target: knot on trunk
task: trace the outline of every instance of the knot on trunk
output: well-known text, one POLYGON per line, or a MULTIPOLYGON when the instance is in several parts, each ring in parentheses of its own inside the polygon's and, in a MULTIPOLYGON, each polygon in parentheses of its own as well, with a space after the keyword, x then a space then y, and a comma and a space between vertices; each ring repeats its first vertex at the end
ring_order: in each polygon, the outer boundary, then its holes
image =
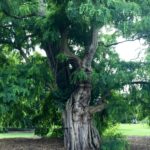
POLYGON ((86 111, 88 110, 83 110, 81 111, 73 111, 73 121, 76 122, 83 122, 81 123, 86 124, 90 122, 91 122, 92 116, 89 112, 86 111))

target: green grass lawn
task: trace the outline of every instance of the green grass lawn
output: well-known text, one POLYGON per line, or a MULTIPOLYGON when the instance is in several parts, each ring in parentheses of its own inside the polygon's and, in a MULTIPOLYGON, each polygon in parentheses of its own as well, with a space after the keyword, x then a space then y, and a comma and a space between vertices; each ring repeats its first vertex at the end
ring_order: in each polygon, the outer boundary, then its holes
MULTIPOLYGON (((148 125, 144 124, 120 124, 118 128, 118 132, 121 133, 126 136, 150 136, 150 127, 148 125)), ((34 132, 18 132, 20 131, 16 132, 2 133, 0 135, 0 139, 5 138, 36 138, 39 136, 34 135, 34 132)))
POLYGON ((7 138, 34 138, 38 137, 34 135, 34 132, 10 132, 8 133, 1 133, 0 135, 0 139, 7 138))
POLYGON ((120 124, 119 127, 118 131, 124 135, 129 136, 150 136, 150 127, 148 125, 144 124, 120 124))

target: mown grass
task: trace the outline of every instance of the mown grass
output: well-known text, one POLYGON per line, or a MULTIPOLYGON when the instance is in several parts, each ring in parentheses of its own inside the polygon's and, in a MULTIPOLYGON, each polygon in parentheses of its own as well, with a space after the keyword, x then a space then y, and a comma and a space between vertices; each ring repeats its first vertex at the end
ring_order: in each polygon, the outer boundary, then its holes
POLYGON ((118 133, 119 132, 124 135, 127 136, 150 136, 150 127, 146 124, 120 124, 118 129, 118 133))
POLYGON ((0 134, 0 139, 9 138, 34 138, 38 137, 34 135, 34 132, 20 132, 19 131, 15 132, 3 133, 0 134))
MULTIPOLYGON (((150 136, 150 127, 148 125, 144 124, 120 124, 117 130, 119 131, 116 131, 122 134, 122 135, 129 136, 150 136)), ((34 132, 18 132, 20 131, 16 132, 2 133, 0 133, 0 139, 7 138, 35 138, 39 137, 35 135, 34 132)))

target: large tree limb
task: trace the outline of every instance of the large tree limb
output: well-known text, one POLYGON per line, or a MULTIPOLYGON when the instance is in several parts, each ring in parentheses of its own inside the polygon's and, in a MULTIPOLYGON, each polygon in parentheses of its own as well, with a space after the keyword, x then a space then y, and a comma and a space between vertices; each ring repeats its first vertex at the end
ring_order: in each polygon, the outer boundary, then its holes
POLYGON ((95 114, 94 113, 103 111, 106 107, 106 104, 104 103, 102 103, 96 106, 91 106, 89 107, 89 111, 91 114, 95 114))
POLYGON ((70 50, 68 46, 68 35, 67 31, 66 31, 62 33, 61 36, 61 51, 67 56, 69 60, 73 60, 77 67, 81 67, 81 61, 79 57, 72 52, 70 50))
POLYGON ((48 61, 48 63, 53 72, 55 77, 56 77, 57 69, 57 62, 55 57, 52 51, 52 46, 49 44, 47 44, 47 48, 44 49, 46 53, 48 61))
POLYGON ((98 44, 98 29, 95 25, 92 29, 92 33, 91 42, 90 46, 89 46, 87 51, 85 55, 82 63, 83 67, 84 68, 90 70, 91 70, 91 64, 97 48, 98 44))

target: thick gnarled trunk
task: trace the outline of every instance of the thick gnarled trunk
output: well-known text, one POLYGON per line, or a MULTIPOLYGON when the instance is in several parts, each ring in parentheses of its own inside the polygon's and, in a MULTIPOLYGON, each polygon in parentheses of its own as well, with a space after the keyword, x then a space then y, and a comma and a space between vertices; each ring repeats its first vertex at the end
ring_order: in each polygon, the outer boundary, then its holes
POLYGON ((91 96, 91 86, 88 84, 81 84, 72 94, 66 105, 66 109, 64 113, 64 126, 65 130, 64 134, 65 146, 66 150, 98 150, 100 146, 100 140, 99 135, 96 129, 93 127, 91 119, 91 115, 89 111, 89 104, 91 96))
MULTIPOLYGON (((64 112, 64 129, 65 129, 64 133, 65 149, 68 150, 99 150, 100 146, 100 139, 99 134, 92 124, 92 114, 96 113, 97 111, 101 111, 104 107, 104 105, 94 106, 89 106, 89 105, 91 98, 91 76, 92 68, 91 64, 95 54, 97 48, 98 42, 98 30, 97 26, 93 25, 91 27, 91 44, 87 42, 86 50, 84 51, 84 55, 82 59, 77 55, 72 52, 69 48, 68 37, 68 32, 65 28, 63 32, 61 29, 61 36, 60 43, 58 44, 59 49, 57 54, 62 53, 66 55, 67 56, 68 64, 66 67, 64 63, 64 65, 69 71, 69 65, 70 65, 74 68, 70 71, 76 71, 80 69, 80 70, 84 71, 88 78, 83 81, 76 82, 76 84, 79 84, 78 88, 73 92, 67 102, 65 111, 64 112)), ((47 54, 50 66, 52 66, 54 71, 55 72, 57 77, 62 77, 61 73, 60 75, 59 73, 59 69, 57 59, 54 60, 57 62, 55 62, 53 66, 53 59, 51 59, 52 51, 54 55, 56 51, 56 49, 51 46, 47 46, 49 51, 46 52, 47 54)), ((65 86, 60 86, 58 78, 57 79, 57 84, 60 89, 61 89, 65 86)), ((61 70, 63 69, 60 66, 61 70)), ((68 71, 62 73, 64 73, 64 74, 68 71)), ((54 59, 56 55, 55 54, 54 59)), ((67 85, 66 82, 65 85, 67 85)))

